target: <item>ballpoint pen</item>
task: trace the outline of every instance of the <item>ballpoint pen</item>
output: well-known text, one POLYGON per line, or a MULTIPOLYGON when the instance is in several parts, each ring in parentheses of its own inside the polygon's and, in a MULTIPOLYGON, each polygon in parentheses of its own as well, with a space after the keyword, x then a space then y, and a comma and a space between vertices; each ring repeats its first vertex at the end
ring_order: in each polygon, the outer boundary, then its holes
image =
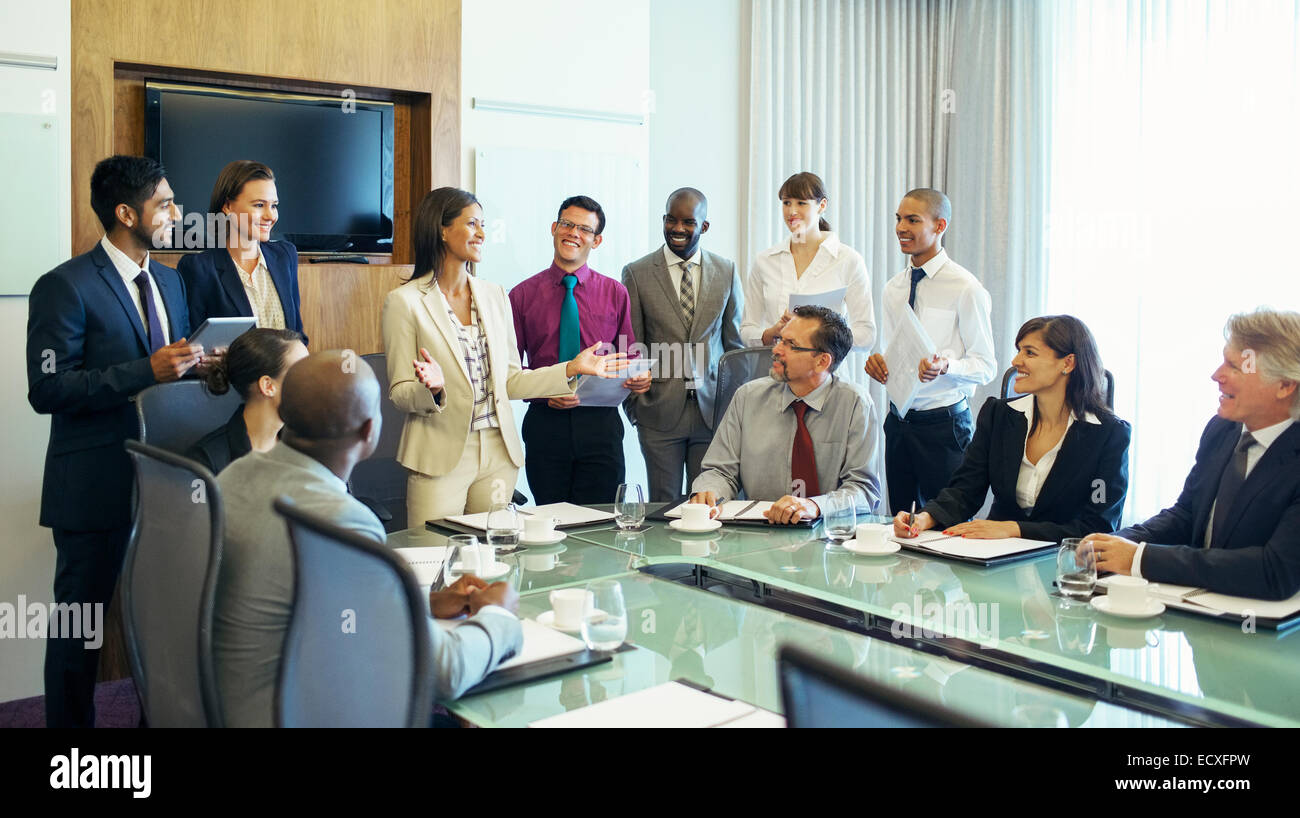
POLYGON ((914 533, 916 510, 916 501, 913 500, 910 513, 909 514, 908 525, 909 533, 914 533))

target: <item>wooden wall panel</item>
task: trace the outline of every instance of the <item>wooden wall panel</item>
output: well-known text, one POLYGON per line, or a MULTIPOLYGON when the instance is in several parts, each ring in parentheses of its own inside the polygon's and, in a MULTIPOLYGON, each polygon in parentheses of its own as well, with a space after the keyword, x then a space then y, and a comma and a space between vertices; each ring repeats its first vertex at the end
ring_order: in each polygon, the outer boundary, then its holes
MULTIPOLYGON (((382 348, 377 324, 384 295, 410 273, 409 213, 431 187, 460 184, 460 45, 461 9, 459 0, 199 0, 72 0, 72 252, 85 252, 102 233, 89 205, 88 182, 95 163, 114 152, 143 144, 143 91, 131 78, 145 67, 169 69, 180 75, 210 72, 217 82, 223 74, 251 78, 242 83, 294 89, 312 85, 352 88, 363 98, 367 89, 402 92, 393 99, 406 109, 395 117, 395 139, 410 173, 395 181, 396 226, 394 255, 369 266, 299 263, 303 316, 315 349, 346 347, 369 353, 382 348)), ((176 264, 175 256, 158 254, 165 263, 176 264)))

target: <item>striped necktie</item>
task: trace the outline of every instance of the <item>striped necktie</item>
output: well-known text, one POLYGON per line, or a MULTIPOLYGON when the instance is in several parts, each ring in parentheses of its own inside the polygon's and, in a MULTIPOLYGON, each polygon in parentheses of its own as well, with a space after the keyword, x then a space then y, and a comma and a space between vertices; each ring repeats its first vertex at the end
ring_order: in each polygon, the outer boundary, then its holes
POLYGON ((696 306, 694 288, 694 272, 695 263, 687 260, 683 265, 683 273, 679 293, 680 302, 684 319, 688 328, 692 325, 696 306))

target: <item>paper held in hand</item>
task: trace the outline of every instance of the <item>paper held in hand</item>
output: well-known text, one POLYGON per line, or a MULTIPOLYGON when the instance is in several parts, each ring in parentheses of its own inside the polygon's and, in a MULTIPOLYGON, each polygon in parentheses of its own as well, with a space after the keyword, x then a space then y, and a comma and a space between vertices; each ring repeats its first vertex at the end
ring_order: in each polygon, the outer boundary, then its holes
POLYGON ((575 392, 582 406, 618 407, 631 392, 623 386, 624 381, 650 372, 657 359, 633 359, 628 361, 628 367, 624 370, 618 371, 611 377, 583 376, 575 392))
POLYGON ((919 378, 918 369, 921 360, 930 358, 936 354, 936 347, 912 309, 901 309, 896 332, 884 354, 887 370, 889 374, 885 386, 889 398, 902 416, 906 416, 919 390, 923 385, 919 378))
POLYGON ((847 288, 843 287, 837 289, 819 293, 790 294, 788 309, 792 312, 796 307, 807 305, 824 307, 833 311, 842 313, 844 305, 847 288))

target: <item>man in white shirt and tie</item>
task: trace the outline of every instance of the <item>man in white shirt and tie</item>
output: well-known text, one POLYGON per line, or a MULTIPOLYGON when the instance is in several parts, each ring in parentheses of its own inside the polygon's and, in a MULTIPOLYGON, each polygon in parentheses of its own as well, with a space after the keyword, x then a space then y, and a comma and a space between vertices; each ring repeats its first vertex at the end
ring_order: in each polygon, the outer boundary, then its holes
POLYGON ((991 381, 997 372, 990 317, 992 299, 975 276, 949 258, 941 243, 951 218, 951 205, 945 193, 924 187, 906 193, 896 214, 896 234, 902 251, 910 257, 909 267, 886 282, 882 297, 882 343, 887 350, 907 309, 913 309, 937 350, 936 356, 918 361, 905 372, 889 372, 883 353, 872 354, 864 369, 882 385, 890 377, 916 377, 923 383, 905 417, 892 404, 884 422, 886 474, 891 514, 923 506, 947 485, 972 437, 974 426, 968 402, 977 387, 991 381))

